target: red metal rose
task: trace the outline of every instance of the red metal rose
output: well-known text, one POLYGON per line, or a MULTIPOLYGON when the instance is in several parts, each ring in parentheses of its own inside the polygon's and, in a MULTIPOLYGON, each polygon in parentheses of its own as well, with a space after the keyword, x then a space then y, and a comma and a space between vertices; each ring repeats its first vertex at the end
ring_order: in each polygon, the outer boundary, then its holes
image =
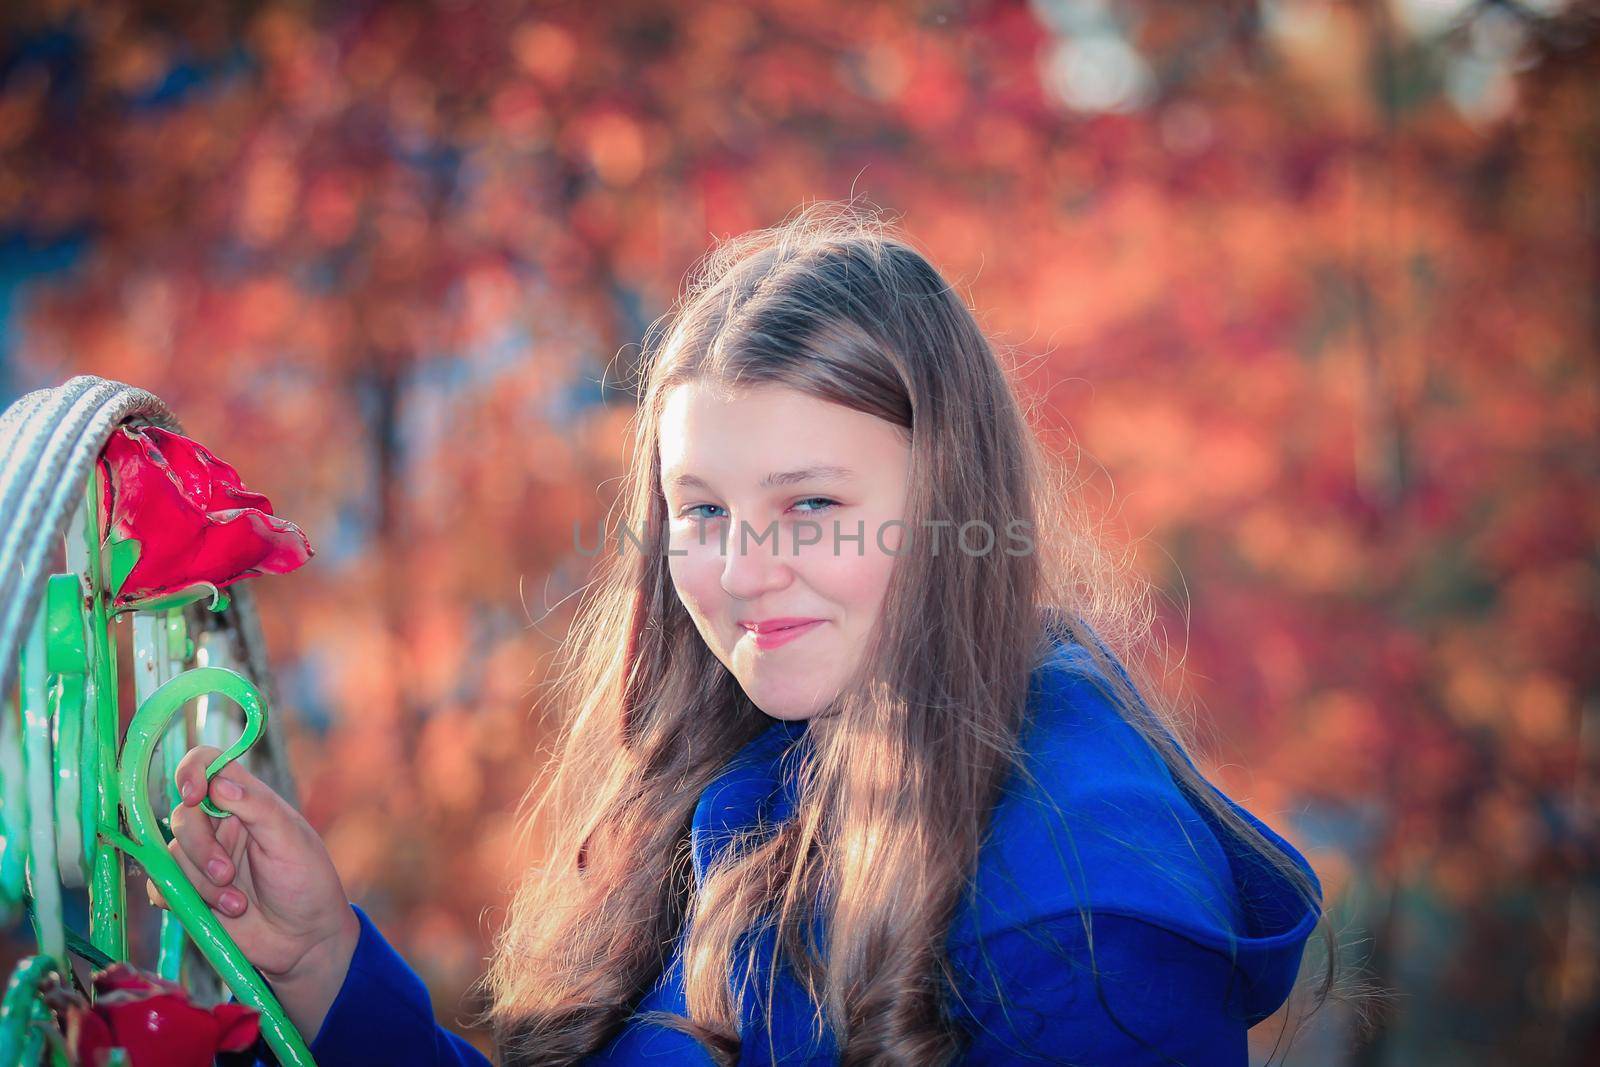
POLYGON ((211 1067, 218 1053, 243 1051, 255 1044, 260 1032, 259 1012, 239 1003, 224 1003, 208 1009, 192 1003, 183 987, 120 962, 93 974, 94 1001, 91 1005, 81 994, 58 983, 43 991, 45 1000, 55 1010, 73 1067, 103 1067, 112 1048, 126 1049, 132 1067, 211 1067))
POLYGON ((296 525, 273 515, 269 499, 244 487, 236 470, 191 438, 152 426, 117 428, 101 454, 106 522, 102 547, 116 608, 151 608, 189 601, 208 593, 217 599, 221 589, 243 578, 289 572, 315 555, 305 535, 296 525))

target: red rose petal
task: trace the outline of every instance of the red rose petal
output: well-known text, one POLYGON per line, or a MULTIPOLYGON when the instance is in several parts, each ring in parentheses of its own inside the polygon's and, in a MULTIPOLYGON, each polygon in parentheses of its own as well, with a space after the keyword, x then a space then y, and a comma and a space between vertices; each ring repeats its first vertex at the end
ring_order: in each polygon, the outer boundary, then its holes
POLYGON ((270 499, 243 486, 235 469, 194 440, 156 427, 118 428, 101 454, 106 476, 107 538, 138 540, 140 555, 115 596, 118 605, 209 582, 220 589, 245 578, 287 572, 303 564, 315 554, 302 531, 294 524, 272 514, 270 499))
POLYGON ((97 1001, 106 994, 122 991, 131 991, 143 994, 180 991, 182 987, 140 970, 129 963, 119 961, 94 974, 93 981, 97 1001))
POLYGON ((211 1067, 218 1053, 248 1050, 261 1034, 259 1012, 239 1003, 225 1003, 209 1009, 194 1004, 182 986, 121 961, 95 973, 92 979, 95 996, 93 1005, 73 989, 57 985, 40 990, 61 1023, 72 1062, 87 1067, 103 1067, 112 1048, 126 1049, 132 1067, 211 1067))
POLYGON ((223 1003, 211 1009, 219 1024, 220 1030, 216 1046, 218 1051, 242 1051, 252 1046, 260 1035, 260 1016, 258 1011, 238 1003, 223 1003))
POLYGON ((63 1012, 62 1026, 68 1050, 75 1063, 96 1064, 101 1062, 100 1053, 116 1047, 111 1032, 105 1021, 80 996, 77 1003, 70 1004, 63 1012))
POLYGON ((105 1021, 118 1045, 128 1050, 133 1067, 210 1067, 215 1057, 218 1024, 210 1013, 174 996, 162 995, 113 1005, 96 1002, 95 1011, 105 1021))

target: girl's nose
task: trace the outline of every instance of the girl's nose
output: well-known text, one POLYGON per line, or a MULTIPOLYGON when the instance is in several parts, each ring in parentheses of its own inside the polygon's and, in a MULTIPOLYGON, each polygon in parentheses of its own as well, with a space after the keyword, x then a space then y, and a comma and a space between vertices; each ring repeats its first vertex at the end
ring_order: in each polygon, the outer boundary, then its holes
POLYGON ((731 596, 746 600, 754 599, 765 593, 785 588, 793 579, 792 560, 784 554, 779 527, 775 524, 764 530, 755 529, 741 522, 740 529, 729 529, 721 581, 724 590, 731 596))

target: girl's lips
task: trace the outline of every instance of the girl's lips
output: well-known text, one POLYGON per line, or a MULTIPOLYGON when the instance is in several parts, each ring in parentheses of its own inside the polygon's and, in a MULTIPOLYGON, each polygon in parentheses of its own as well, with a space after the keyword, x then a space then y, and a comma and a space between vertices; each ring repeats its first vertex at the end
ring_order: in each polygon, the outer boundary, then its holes
POLYGON ((796 639, 812 631, 827 620, 812 620, 812 621, 778 630, 763 633, 747 630, 745 635, 761 650, 773 649, 796 639))

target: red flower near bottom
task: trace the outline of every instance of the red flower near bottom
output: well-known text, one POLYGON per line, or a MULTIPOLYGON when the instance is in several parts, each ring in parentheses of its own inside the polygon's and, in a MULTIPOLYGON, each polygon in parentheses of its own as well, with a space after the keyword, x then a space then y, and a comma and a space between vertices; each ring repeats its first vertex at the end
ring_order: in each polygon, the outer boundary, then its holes
POLYGON ((75 1067, 105 1067, 112 1048, 126 1048, 132 1067, 211 1067, 218 1053, 243 1051, 254 1045, 260 1033, 259 1012, 239 1003, 224 1003, 208 1009, 194 1004, 183 987, 120 962, 92 975, 95 994, 93 1005, 73 989, 57 984, 43 991, 45 1000, 55 1011, 66 1036, 67 1050, 75 1067))

